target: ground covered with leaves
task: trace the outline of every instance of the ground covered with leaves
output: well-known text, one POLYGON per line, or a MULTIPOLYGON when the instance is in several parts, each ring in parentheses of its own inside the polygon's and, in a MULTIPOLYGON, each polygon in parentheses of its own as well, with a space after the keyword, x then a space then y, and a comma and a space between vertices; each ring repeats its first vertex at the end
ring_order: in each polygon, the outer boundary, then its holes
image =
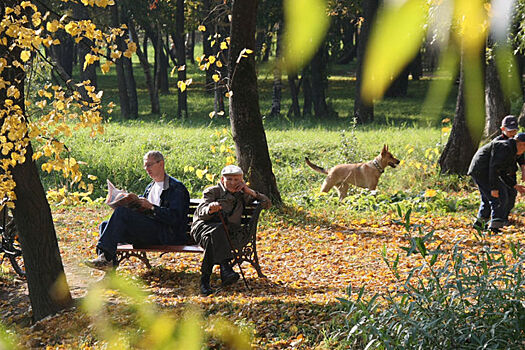
MULTIPOLYGON (((197 254, 150 254, 153 267, 150 271, 140 261, 132 259, 119 268, 118 274, 132 280, 143 280, 143 288, 148 294, 147 301, 161 310, 179 315, 189 307, 201 310, 204 318, 221 316, 251 334, 252 347, 273 349, 290 348, 335 348, 339 345, 337 337, 331 337, 327 330, 345 322, 338 298, 348 298, 347 292, 350 285, 354 291, 364 286, 367 294, 388 293, 396 289, 399 282, 383 260, 385 256, 393 258, 397 254, 407 254, 400 248, 410 246, 410 235, 400 214, 393 212, 356 218, 347 215, 333 216, 318 210, 314 212, 298 207, 286 207, 279 211, 273 210, 265 213, 259 228, 258 243, 259 259, 266 278, 258 278, 254 269, 246 263, 243 267, 250 290, 241 281, 208 297, 203 297, 198 294, 199 272, 201 256, 197 254)), ((96 331, 97 319, 74 308, 34 324, 30 324, 30 311, 25 282, 4 271, 0 276, 0 302, 2 322, 18 336, 16 342, 24 348, 104 348, 106 343, 96 331)), ((89 269, 81 261, 93 258, 98 231, 97 224, 111 213, 106 207, 56 208, 53 213, 62 256, 70 288, 75 300, 80 301, 87 295, 89 289, 103 278, 103 273, 89 269)), ((489 245, 493 249, 506 249, 509 242, 523 242, 525 222, 523 216, 512 216, 512 223, 501 234, 484 236, 482 242, 477 232, 471 228, 471 217, 466 214, 417 214, 412 214, 411 223, 434 232, 431 246, 447 251, 457 244, 466 252, 489 245)), ((105 307, 113 322, 131 332, 136 331, 127 299, 107 291, 105 307)), ((398 271, 403 275, 422 262, 421 256, 412 255, 399 260, 398 271)), ((217 270, 211 284, 216 286, 220 283, 217 270)), ((219 344, 209 339, 207 345, 218 349, 219 344)))

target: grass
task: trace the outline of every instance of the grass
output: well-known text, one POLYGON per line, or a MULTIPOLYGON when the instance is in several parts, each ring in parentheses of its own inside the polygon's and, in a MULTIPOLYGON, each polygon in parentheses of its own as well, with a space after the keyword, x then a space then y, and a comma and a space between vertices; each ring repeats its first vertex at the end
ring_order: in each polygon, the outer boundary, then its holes
MULTIPOLYGON (((416 195, 429 188, 437 187, 447 191, 465 188, 467 181, 459 179, 439 176, 436 160, 447 137, 441 133, 442 119, 452 117, 454 108, 454 92, 450 97, 439 119, 433 120, 420 112, 430 80, 410 81, 407 97, 380 101, 375 104, 375 122, 358 127, 353 124, 353 99, 355 92, 353 66, 331 66, 327 92, 328 102, 339 117, 325 119, 312 116, 288 119, 284 116, 291 102, 287 85, 283 86, 282 117, 265 118, 271 104, 272 77, 270 64, 259 65, 259 89, 261 110, 274 171, 281 194, 287 202, 302 204, 305 196, 318 205, 326 206, 327 200, 315 197, 324 177, 305 166, 304 156, 324 167, 330 167, 338 163, 368 161, 377 155, 383 145, 387 143, 393 153, 404 162, 396 169, 388 169, 380 180, 379 192, 391 194, 401 191, 416 195)), ((141 67, 134 65, 139 97, 140 120, 121 120, 118 105, 111 116, 105 120, 105 134, 90 139, 82 130, 67 141, 72 156, 86 162, 82 172, 98 177, 94 182, 94 197, 105 196, 105 180, 109 179, 117 185, 139 193, 150 180, 141 168, 142 156, 147 150, 158 149, 167 156, 167 172, 185 182, 193 197, 199 197, 205 186, 215 182, 228 154, 212 153, 210 147, 225 145, 234 150, 234 145, 230 134, 215 136, 225 129, 230 130, 228 117, 208 118, 214 98, 204 89, 204 75, 196 66, 188 65, 188 77, 194 80, 188 91, 189 118, 182 120, 175 118, 177 102, 175 78, 170 78, 170 94, 161 96, 161 115, 149 113, 149 100, 141 67), (213 181, 198 177, 196 173, 199 169, 215 175, 213 181), (187 171, 190 165, 194 171, 187 171)), ((109 74, 98 77, 99 88, 104 90, 104 103, 118 102, 114 69, 109 74)), ((41 174, 46 188, 60 187, 65 180, 59 175, 41 174)), ((362 191, 354 190, 353 194, 358 195, 362 191)), ((335 190, 328 197, 335 198, 335 190)))

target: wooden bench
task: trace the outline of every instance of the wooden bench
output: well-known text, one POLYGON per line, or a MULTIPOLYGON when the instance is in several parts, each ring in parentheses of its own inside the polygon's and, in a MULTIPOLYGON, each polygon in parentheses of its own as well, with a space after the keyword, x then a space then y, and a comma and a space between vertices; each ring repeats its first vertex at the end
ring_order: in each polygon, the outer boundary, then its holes
MULTIPOLYGON (((256 245, 256 237, 258 221, 261 212, 263 208, 261 203, 255 202, 253 204, 246 206, 243 212, 241 223, 248 236, 247 243, 237 252, 239 253, 235 258, 234 264, 245 262, 249 262, 256 270, 259 277, 265 277, 261 270, 258 259, 256 245)), ((203 253, 204 250, 199 246, 190 238, 191 242, 186 245, 144 245, 138 246, 130 244, 118 244, 116 256, 118 265, 124 260, 134 257, 140 259, 148 268, 152 268, 146 253, 161 253, 161 256, 167 253, 203 253)), ((200 199, 190 199, 190 209, 188 214, 186 231, 190 236, 191 225, 193 221, 193 215, 197 207, 204 200, 200 199)))

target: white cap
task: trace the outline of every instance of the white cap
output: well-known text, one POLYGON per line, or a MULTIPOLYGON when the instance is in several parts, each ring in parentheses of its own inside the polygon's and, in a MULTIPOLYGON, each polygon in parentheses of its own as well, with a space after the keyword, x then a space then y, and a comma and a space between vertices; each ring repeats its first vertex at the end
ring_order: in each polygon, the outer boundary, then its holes
POLYGON ((221 172, 221 176, 228 175, 243 175, 243 171, 239 166, 233 165, 228 165, 224 167, 221 172))

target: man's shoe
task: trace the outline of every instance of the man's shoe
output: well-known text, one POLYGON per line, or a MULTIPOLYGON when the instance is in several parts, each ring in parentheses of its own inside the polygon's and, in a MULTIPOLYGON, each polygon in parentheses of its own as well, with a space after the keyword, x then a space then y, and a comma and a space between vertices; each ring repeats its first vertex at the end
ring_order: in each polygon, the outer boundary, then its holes
POLYGON ((220 266, 221 279, 222 283, 223 286, 227 286, 233 284, 239 280, 240 276, 239 274, 234 271, 229 263, 221 263, 220 266))
POLYGON ((501 231, 501 229, 497 227, 489 227, 489 230, 493 233, 500 233, 501 231))
POLYGON ((487 223, 489 220, 490 219, 481 218, 477 218, 473 225, 473 228, 477 230, 485 230, 487 227, 487 223))
POLYGON ((210 283, 210 276, 208 275, 203 275, 202 277, 201 275, 200 290, 201 295, 206 296, 208 296, 214 293, 214 290, 211 288, 210 283))
POLYGON ((85 261, 85 265, 92 268, 104 271, 108 271, 114 267, 114 264, 112 260, 107 260, 105 256, 102 252, 96 259, 88 261, 85 261))

